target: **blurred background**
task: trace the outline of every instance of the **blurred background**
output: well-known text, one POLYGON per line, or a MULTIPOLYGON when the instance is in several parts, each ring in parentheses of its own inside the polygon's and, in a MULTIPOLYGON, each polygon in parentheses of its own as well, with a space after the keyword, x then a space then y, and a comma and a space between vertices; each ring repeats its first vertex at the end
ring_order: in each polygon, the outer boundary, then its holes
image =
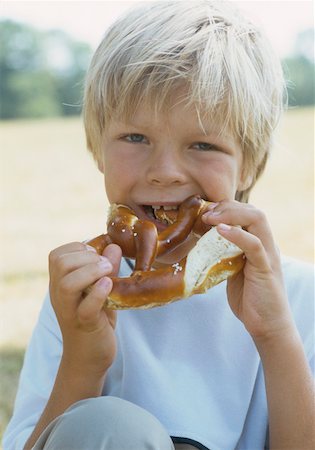
MULTIPOLYGON (((82 121, 80 116, 84 75, 92 55, 106 28, 120 13, 133 6, 133 1, 2 1, 0 5, 0 77, 1 222, 0 227, 1 238, 0 345, 0 438, 10 416, 23 355, 48 285, 47 256, 50 250, 64 243, 95 236, 104 230, 107 203, 104 193, 102 178, 86 149, 82 121)), ((312 263, 314 247, 313 157, 314 139, 314 14, 312 1, 237 1, 243 11, 264 29, 281 58, 288 82, 289 108, 279 126, 271 159, 265 175, 254 190, 250 201, 267 212, 280 248, 284 254, 312 263)))

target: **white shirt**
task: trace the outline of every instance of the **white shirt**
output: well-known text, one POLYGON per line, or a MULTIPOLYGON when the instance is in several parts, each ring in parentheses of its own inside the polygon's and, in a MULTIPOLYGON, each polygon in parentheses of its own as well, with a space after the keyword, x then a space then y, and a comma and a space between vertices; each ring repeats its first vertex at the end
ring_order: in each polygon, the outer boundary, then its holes
MULTIPOLYGON (((170 436, 177 436, 192 439, 213 450, 252 450, 264 448, 267 434, 268 420, 265 389, 261 362, 252 339, 240 321, 233 315, 226 298, 226 283, 222 283, 203 294, 159 308, 144 310, 127 310, 119 312, 117 321, 118 353, 114 363, 108 373, 103 393, 123 398, 141 406, 156 416, 168 430, 170 436)), ((27 350, 19 384, 14 413, 3 439, 4 450, 22 449, 42 413, 51 392, 61 356, 62 348, 61 333, 49 298, 47 296, 27 350)), ((292 311, 302 339, 307 358, 314 371, 314 276, 312 266, 286 258, 283 263, 286 287, 292 311)), ((126 275, 129 271, 127 264, 123 261, 122 274, 126 275)))

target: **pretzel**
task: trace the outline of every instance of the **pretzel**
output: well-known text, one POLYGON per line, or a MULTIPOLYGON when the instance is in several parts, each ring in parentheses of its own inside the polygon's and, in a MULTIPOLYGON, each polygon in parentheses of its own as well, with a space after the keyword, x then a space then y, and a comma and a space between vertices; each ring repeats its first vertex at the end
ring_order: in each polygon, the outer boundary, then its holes
POLYGON ((112 277, 113 285, 112 291, 104 302, 104 306, 111 309, 125 309, 138 308, 145 309, 163 305, 203 292, 241 270, 244 264, 243 253, 239 248, 219 235, 214 227, 210 229, 202 222, 201 217, 208 207, 210 203, 196 195, 188 198, 179 206, 178 212, 170 211, 157 211, 155 215, 171 224, 162 231, 158 232, 154 223, 149 220, 140 220, 132 209, 124 205, 113 204, 110 208, 107 225, 107 232, 85 243, 94 247, 98 253, 102 254, 106 246, 112 243, 118 244, 121 248, 123 256, 135 259, 135 268, 131 276, 126 278, 112 277), (180 262, 155 270, 151 270, 156 257, 167 254, 177 248, 192 233, 199 238, 194 248, 180 262))

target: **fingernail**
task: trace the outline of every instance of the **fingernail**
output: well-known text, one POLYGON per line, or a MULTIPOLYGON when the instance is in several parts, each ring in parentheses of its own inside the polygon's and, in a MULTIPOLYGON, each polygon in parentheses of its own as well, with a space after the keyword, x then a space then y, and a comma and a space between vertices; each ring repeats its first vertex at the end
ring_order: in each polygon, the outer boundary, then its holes
POLYGON ((86 250, 88 251, 92 251, 96 253, 97 252, 95 248, 91 246, 86 244, 86 250))
POLYGON ((99 263, 98 263, 101 268, 105 270, 112 270, 112 265, 108 259, 106 257, 100 256, 101 259, 100 259, 99 263))
POLYGON ((108 277, 104 277, 100 279, 99 279, 96 284, 98 286, 103 289, 108 289, 110 287, 111 281, 108 277))
POLYGON ((221 214, 221 211, 217 210, 219 211, 216 211, 212 209, 208 210, 205 214, 206 215, 217 216, 221 214))
POLYGON ((217 226, 220 232, 221 231, 229 231, 233 228, 231 226, 223 223, 222 223, 217 226))

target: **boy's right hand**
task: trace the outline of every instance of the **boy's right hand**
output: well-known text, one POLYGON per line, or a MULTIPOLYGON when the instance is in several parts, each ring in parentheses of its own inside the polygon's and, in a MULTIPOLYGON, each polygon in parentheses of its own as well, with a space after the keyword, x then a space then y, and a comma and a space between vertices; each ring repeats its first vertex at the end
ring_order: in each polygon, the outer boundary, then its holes
POLYGON ((116 340, 114 330, 116 322, 116 312, 103 307, 104 301, 112 289, 112 281, 108 276, 118 274, 121 257, 121 249, 116 245, 109 245, 104 251, 102 256, 98 255, 92 247, 79 242, 75 242, 59 247, 51 252, 49 258, 50 288, 50 296, 61 330, 63 338, 63 346, 62 365, 69 373, 77 376, 102 378, 113 362, 116 352, 116 340), (92 285, 90 291, 85 294, 85 289, 92 285))

